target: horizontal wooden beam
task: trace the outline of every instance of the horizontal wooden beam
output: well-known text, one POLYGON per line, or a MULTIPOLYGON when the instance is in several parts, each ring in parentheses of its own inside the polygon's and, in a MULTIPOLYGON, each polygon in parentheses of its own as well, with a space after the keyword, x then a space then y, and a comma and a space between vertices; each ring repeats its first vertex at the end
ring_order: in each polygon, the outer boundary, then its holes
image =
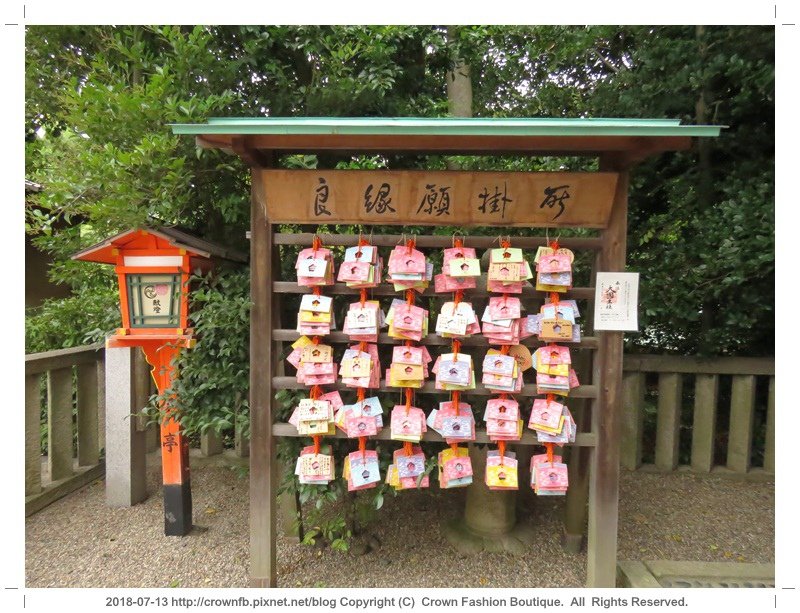
MULTIPOLYGON (((309 134, 263 135, 249 135, 248 143, 250 147, 288 153, 316 153, 320 151, 351 151, 360 153, 403 152, 427 154, 500 155, 507 153, 545 156, 560 155, 583 155, 596 156, 602 153, 620 151, 639 151, 656 152, 688 149, 691 145, 691 136, 663 136, 653 137, 629 136, 513 136, 483 135, 450 136, 432 135, 395 135, 309 134)), ((202 135, 209 143, 213 141, 217 147, 231 148, 232 134, 219 134, 212 137, 202 135)))
MULTIPOLYGON (((559 242, 562 247, 579 250, 583 249, 592 250, 599 250, 602 246, 602 239, 593 237, 560 237, 559 242)), ((274 240, 275 245, 290 245, 311 246, 315 234, 309 233, 280 233, 275 235, 274 240)), ((447 248, 453 246, 453 236, 421 235, 415 237, 416 246, 420 248, 447 248)), ((354 246, 358 244, 359 234, 334 234, 318 233, 324 246, 354 246)), ((363 235, 369 240, 370 245, 382 247, 393 247, 401 243, 406 237, 400 234, 386 234, 372 235, 368 234, 363 235)), ((481 248, 498 247, 498 237, 484 236, 467 236, 462 238, 466 247, 481 248)), ((512 246, 527 249, 534 248, 547 245, 548 239, 542 235, 537 237, 511 237, 512 246)))
MULTIPOLYGON (((289 329, 278 329, 273 331, 273 339, 279 341, 294 341, 303 336, 295 330, 289 329)), ((425 345, 450 345, 454 339, 441 337, 437 334, 428 334, 419 343, 425 345)), ((478 347, 490 347, 485 336, 472 336, 461 339, 461 346, 478 347)), ((321 338, 326 342, 333 343, 357 343, 357 341, 351 341, 348 335, 342 332, 333 332, 321 338)), ((570 348, 579 348, 596 349, 599 341, 597 337, 582 337, 581 343, 569 343, 570 348)), ((531 347, 536 347, 548 344, 535 337, 530 337, 520 341, 521 344, 531 347)), ((383 333, 378 336, 378 343, 391 345, 399 341, 383 333)))
MULTIPOLYGON (((307 390, 309 386, 298 382, 294 376, 279 376, 272 379, 274 389, 278 390, 285 389, 299 390, 300 389, 307 390)), ((582 385, 570 390, 569 398, 597 398, 598 388, 594 385, 582 385)), ((427 381, 422 388, 413 390, 417 393, 436 394, 446 395, 452 392, 441 390, 436 390, 434 381, 427 381)), ((475 389, 464 392, 465 394, 487 396, 497 394, 488 389, 481 383, 477 383, 475 389)), ((517 394, 522 397, 531 397, 536 395, 536 385, 523 385, 522 391, 517 394)), ((404 388, 390 387, 383 384, 378 390, 369 390, 392 393, 399 393, 404 388)), ((343 391, 356 391, 356 388, 350 387, 341 382, 337 382, 336 389, 343 391)))
MULTIPOLYGON (((286 423, 274 423, 272 432, 274 437, 305 437, 309 435, 299 434, 293 425, 286 423)), ((577 433, 576 442, 571 444, 575 446, 592 447, 596 445, 596 435, 592 433, 577 433)), ((510 441, 509 444, 535 445, 539 444, 536 433, 531 430, 525 430, 520 441, 510 441)), ((429 429, 422 437, 422 441, 439 442, 444 442, 443 438, 436 432, 429 429)), ((476 437, 474 442, 481 443, 492 443, 485 431, 476 429, 476 437)), ((370 439, 385 440, 391 440, 391 433, 389 428, 383 428, 378 434, 370 439)), ((346 434, 337 429, 336 438, 348 438, 346 434)))
MULTIPOLYGON (((283 294, 288 293, 299 294, 312 293, 312 287, 299 286, 296 282, 277 281, 273 283, 273 292, 283 294)), ((323 288, 323 293, 327 295, 358 295, 360 290, 348 287, 345 283, 337 283, 323 288)), ((577 287, 564 294, 560 294, 562 299, 590 299, 594 297, 594 288, 577 287)), ((389 284, 382 284, 369 290, 371 296, 393 296, 401 298, 402 294, 398 292, 389 284)), ((547 296, 542 292, 537 290, 531 285, 523 286, 522 298, 535 298, 544 301, 547 296)), ((474 298, 494 296, 498 294, 487 292, 484 285, 484 289, 468 290, 468 298, 474 298)), ((429 286, 421 295, 425 297, 442 296, 450 296, 452 293, 436 293, 433 286, 429 286)), ((482 285, 479 280, 478 285, 482 285)))
POLYGON ((93 345, 29 354, 25 355, 25 374, 29 375, 43 373, 51 370, 95 362, 103 357, 104 349, 103 344, 93 345))
POLYGON ((775 375, 775 362, 773 358, 722 357, 702 358, 691 356, 655 355, 625 355, 623 363, 623 371, 663 372, 709 374, 752 375, 775 375))
MULTIPOLYGON (((400 225, 463 225, 500 227, 564 227, 605 228, 609 216, 618 178, 615 172, 548 172, 409 170, 290 170, 254 169, 253 178, 266 195, 267 214, 272 223, 316 223, 400 225)), ((253 156, 246 156, 244 161, 253 166, 253 156)))

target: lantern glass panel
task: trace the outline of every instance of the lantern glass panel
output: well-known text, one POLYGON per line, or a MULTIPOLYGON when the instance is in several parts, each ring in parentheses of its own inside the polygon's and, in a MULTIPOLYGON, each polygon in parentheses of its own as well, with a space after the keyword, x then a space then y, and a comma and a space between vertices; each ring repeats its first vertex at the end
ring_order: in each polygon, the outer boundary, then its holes
POLYGON ((128 293, 128 306, 131 328, 147 328, 180 327, 180 305, 181 291, 180 274, 126 274, 128 293))

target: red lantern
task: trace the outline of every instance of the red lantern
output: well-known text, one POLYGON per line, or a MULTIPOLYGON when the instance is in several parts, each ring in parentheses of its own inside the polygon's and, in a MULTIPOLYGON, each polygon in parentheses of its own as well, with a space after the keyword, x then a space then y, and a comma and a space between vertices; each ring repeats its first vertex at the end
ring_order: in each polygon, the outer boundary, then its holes
MULTIPOLYGON (((191 348, 195 343, 189 326, 188 299, 190 277, 194 274, 206 274, 213 266, 213 259, 219 257, 245 263, 246 256, 220 247, 176 229, 160 229, 142 228, 124 232, 73 255, 74 259, 115 265, 119 288, 122 325, 105 343, 108 348, 141 346, 152 371, 159 393, 169 388, 175 375, 172 361, 181 347, 191 348)), ((171 415, 170 406, 164 406, 161 428, 161 439, 164 492, 165 534, 184 536, 192 527, 191 495, 187 442, 181 433, 179 424, 171 415)))

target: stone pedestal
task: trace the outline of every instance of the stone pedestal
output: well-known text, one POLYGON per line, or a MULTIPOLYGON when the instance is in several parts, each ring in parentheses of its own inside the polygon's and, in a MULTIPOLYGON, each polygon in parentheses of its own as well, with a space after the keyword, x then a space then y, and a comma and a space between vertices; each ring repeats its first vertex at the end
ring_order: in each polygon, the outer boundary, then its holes
POLYGON ((145 433, 139 430, 135 415, 141 408, 137 402, 134 371, 137 357, 136 352, 142 351, 137 347, 124 347, 120 348, 107 348, 105 358, 105 388, 106 392, 105 441, 106 500, 110 507, 128 507, 147 499, 146 482, 146 444, 145 433))

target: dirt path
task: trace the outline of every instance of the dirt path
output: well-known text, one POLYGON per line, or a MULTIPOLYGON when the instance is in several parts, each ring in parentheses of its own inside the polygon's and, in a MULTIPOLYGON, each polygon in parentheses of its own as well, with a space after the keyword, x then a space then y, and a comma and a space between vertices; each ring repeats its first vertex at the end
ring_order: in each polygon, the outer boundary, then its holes
MULTIPOLYGON (((164 537, 158 466, 149 469, 148 490, 152 494, 146 502, 127 509, 108 509, 104 503, 104 482, 96 482, 43 510, 26 521, 26 585, 34 587, 246 587, 249 556, 248 511, 248 480, 237 477, 230 468, 210 466, 193 468, 194 523, 202 527, 198 533, 184 538, 164 537)), ((407 492, 387 500, 372 529, 382 543, 380 550, 361 557, 302 546, 294 539, 282 537, 279 542, 279 585, 287 587, 559 587, 584 585, 586 556, 564 554, 559 544, 564 499, 538 498, 529 517, 524 518, 537 532, 537 546, 523 557, 487 553, 462 558, 446 543, 438 527, 442 520, 453 517, 461 510, 463 492, 443 492, 434 489, 423 493, 407 492)), ((685 475, 622 474, 620 493, 619 559, 774 562, 774 484, 750 483, 685 475)))

